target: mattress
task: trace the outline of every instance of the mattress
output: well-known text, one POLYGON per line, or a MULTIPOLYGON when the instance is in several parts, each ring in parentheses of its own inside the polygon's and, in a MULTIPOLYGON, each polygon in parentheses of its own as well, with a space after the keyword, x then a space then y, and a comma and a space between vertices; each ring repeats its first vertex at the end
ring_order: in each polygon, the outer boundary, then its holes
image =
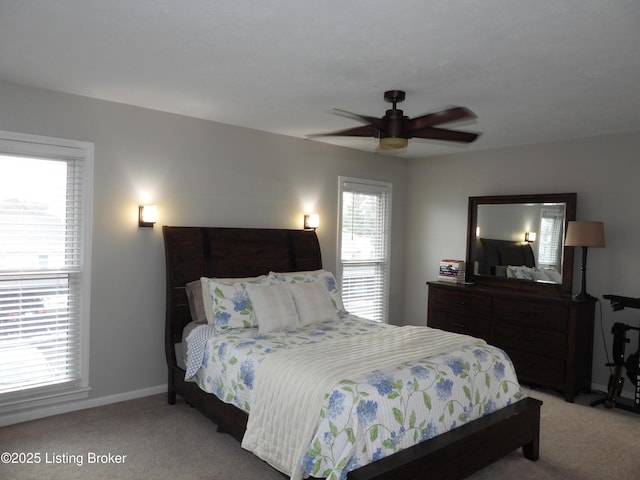
MULTIPOLYGON (((503 351, 478 339, 473 339, 465 345, 450 351, 404 361, 400 364, 346 376, 324 393, 313 436, 301 455, 300 464, 304 473, 317 477, 342 478, 349 471, 469 422, 523 398, 511 361, 503 351)), ((249 413, 250 422, 256 382, 265 358, 276 358, 279 352, 304 354, 305 345, 344 342, 359 336, 384 337, 385 330, 402 328, 351 317, 335 322, 325 322, 290 331, 260 334, 256 328, 235 329, 219 332, 206 325, 195 326, 186 337, 188 356, 185 380, 198 383, 200 388, 249 413)), ((439 335, 446 332, 425 327, 418 327, 439 335)), ((277 467, 289 476, 292 469, 277 467)), ((281 430, 276 423, 272 428, 281 430)))

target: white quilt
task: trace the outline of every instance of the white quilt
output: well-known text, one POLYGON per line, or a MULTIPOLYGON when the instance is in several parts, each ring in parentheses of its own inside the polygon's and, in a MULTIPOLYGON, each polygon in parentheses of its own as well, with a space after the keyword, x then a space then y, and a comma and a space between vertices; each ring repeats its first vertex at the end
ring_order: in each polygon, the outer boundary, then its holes
POLYGON ((425 327, 405 326, 370 335, 307 346, 275 353, 264 359, 254 385, 253 404, 242 446, 286 474, 293 480, 300 480, 303 476, 302 459, 314 434, 326 395, 343 379, 375 370, 394 366, 411 360, 423 358, 468 345, 485 343, 482 339, 455 334, 425 327))

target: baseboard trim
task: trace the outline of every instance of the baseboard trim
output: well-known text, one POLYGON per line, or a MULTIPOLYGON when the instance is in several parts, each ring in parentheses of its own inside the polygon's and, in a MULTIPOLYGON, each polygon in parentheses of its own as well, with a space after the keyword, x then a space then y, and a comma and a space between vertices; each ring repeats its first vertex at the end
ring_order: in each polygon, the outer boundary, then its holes
POLYGON ((60 414, 87 409, 124 401, 131 400, 167 392, 167 384, 156 386, 117 394, 77 401, 26 410, 0 416, 0 427, 60 414))

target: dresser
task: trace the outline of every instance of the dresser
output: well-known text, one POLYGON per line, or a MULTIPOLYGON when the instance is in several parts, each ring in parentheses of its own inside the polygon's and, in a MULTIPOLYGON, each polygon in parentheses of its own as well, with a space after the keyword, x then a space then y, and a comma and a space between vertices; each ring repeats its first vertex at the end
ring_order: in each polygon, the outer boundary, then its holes
POLYGON ((520 383, 548 387, 562 391, 567 401, 572 402, 581 390, 590 391, 591 380, 594 312, 595 301, 575 301, 569 296, 546 296, 510 288, 499 288, 490 286, 457 284, 452 282, 428 282, 428 309, 427 326, 483 338, 489 343, 504 349, 513 361, 520 383))

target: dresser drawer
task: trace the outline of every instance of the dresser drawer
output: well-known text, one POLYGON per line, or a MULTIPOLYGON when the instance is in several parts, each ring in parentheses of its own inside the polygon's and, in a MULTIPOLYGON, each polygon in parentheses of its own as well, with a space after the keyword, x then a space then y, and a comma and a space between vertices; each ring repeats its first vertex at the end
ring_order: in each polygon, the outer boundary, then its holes
POLYGON ((494 319, 499 323, 506 323, 524 325, 529 327, 567 332, 568 307, 561 305, 551 305, 544 303, 540 303, 502 299, 494 299, 493 312, 494 319))
POLYGON ((507 353, 512 361, 516 370, 517 377, 520 382, 525 382, 553 387, 563 387, 565 380, 565 363, 562 359, 552 358, 516 350, 512 350, 507 353))
POLYGON ((469 294, 461 291, 457 291, 438 288, 432 288, 429 293, 429 303, 433 302, 433 307, 437 310, 441 310, 464 315, 472 315, 475 317, 489 318, 491 309, 491 298, 487 296, 469 294))
POLYGON ((566 335, 561 333, 550 331, 507 324, 496 324, 493 329, 493 338, 496 345, 508 351, 517 350, 534 354, 548 356, 563 359, 566 353, 566 335))
POLYGON ((463 315, 455 314, 439 310, 434 310, 428 321, 428 326, 431 327, 481 338, 488 340, 490 335, 490 318, 474 317, 463 315))

